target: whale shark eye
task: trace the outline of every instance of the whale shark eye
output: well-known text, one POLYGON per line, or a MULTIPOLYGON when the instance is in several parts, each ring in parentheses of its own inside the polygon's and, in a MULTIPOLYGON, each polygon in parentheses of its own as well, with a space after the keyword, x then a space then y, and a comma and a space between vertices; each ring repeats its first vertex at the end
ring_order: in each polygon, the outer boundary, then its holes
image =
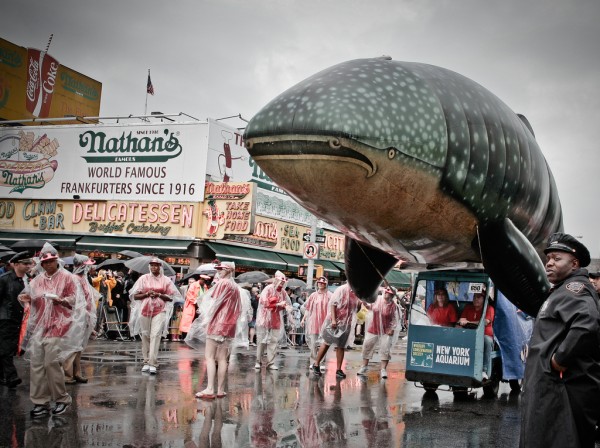
POLYGON ((396 151, 397 152, 394 148, 390 148, 389 150, 388 148, 388 157, 391 161, 396 155, 396 151))

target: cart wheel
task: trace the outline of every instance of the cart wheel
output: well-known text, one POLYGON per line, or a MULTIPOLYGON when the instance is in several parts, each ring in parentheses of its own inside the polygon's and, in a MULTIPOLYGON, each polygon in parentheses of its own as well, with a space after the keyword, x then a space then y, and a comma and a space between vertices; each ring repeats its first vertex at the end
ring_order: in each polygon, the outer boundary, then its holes
POLYGON ((490 380, 487 384, 483 386, 483 394, 484 398, 496 398, 498 394, 499 388, 499 382, 494 380, 490 380))
POLYGON ((519 380, 513 379, 514 380, 509 380, 509 385, 512 393, 517 393, 521 392, 521 385, 519 380))
POLYGON ((435 383, 422 383, 423 386, 426 391, 434 392, 438 390, 439 385, 435 383))
POLYGON ((455 399, 458 399, 463 400, 467 398, 468 398, 468 388, 464 387, 461 387, 455 386, 451 388, 455 399))

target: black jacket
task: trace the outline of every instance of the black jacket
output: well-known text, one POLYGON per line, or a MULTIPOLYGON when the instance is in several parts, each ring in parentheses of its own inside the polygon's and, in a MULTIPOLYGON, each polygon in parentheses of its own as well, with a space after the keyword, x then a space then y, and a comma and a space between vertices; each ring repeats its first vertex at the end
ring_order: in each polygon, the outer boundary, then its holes
POLYGON ((12 271, 0 276, 0 320, 11 320, 19 323, 22 321, 24 309, 17 299, 19 294, 23 291, 25 285, 23 278, 20 278, 12 271))
POLYGON ((548 298, 541 307, 535 322, 526 364, 524 390, 521 406, 522 418, 520 445, 524 447, 549 447, 594 446, 594 428, 597 416, 597 404, 600 400, 600 314, 597 294, 588 279, 588 272, 584 269, 579 269, 553 288, 548 298), (567 369, 561 374, 550 367, 553 354, 557 363, 567 369))

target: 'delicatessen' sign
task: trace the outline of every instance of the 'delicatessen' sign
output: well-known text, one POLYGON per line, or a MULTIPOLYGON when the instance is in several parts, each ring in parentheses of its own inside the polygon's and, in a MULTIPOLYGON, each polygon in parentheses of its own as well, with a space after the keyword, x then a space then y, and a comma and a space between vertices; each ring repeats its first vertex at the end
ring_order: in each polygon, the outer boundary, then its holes
POLYGON ((108 234, 122 236, 136 236, 160 238, 195 237, 200 219, 201 204, 187 203, 171 203, 103 201, 61 201, 39 200, 0 200, 0 230, 43 232, 62 234, 69 233, 102 236, 108 234))
POLYGON ((207 138, 207 123, 173 123, 156 125, 152 124, 132 125, 128 124, 22 127, 0 128, 0 197, 18 199, 27 198, 36 199, 127 200, 137 200, 183 202, 199 202, 203 201, 206 157, 200 150, 207 138))

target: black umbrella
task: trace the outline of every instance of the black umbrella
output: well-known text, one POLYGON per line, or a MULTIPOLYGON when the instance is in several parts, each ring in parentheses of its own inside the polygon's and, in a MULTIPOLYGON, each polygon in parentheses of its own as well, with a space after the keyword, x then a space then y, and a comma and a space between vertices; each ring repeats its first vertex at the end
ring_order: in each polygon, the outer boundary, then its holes
POLYGON ((287 281, 286 286, 292 289, 301 288, 306 288, 307 284, 307 283, 299 279, 293 278, 292 278, 287 281))
POLYGON ((46 243, 51 244, 54 248, 58 250, 59 248, 58 244, 51 241, 46 240, 34 239, 29 240, 22 240, 18 241, 11 245, 11 249, 15 250, 18 252, 28 250, 37 252, 41 250, 46 243))
POLYGON ((261 271, 250 271, 238 275, 235 279, 239 284, 244 282, 251 283, 258 283, 263 282, 271 278, 269 275, 261 271))
MULTIPOLYGON (((134 258, 125 261, 124 265, 128 268, 132 270, 140 273, 145 274, 150 272, 149 265, 150 260, 156 258, 152 256, 142 256, 134 258)), ((172 276, 176 275, 176 274, 172 267, 162 260, 160 260, 165 274, 167 276, 172 276)))
POLYGON ((10 248, 4 245, 1 245, 0 243, 0 252, 4 252, 12 250, 10 248))
POLYGON ((125 257, 130 259, 140 257, 144 255, 140 253, 135 251, 129 250, 122 250, 124 251, 120 251, 119 254, 125 257))
POLYGON ((4 262, 8 262, 17 252, 11 250, 7 250, 5 251, 0 251, 0 261, 4 262))
POLYGON ((105 268, 109 267, 112 269, 117 269, 120 267, 125 267, 125 260, 109 258, 100 263, 95 267, 100 268, 105 268))

